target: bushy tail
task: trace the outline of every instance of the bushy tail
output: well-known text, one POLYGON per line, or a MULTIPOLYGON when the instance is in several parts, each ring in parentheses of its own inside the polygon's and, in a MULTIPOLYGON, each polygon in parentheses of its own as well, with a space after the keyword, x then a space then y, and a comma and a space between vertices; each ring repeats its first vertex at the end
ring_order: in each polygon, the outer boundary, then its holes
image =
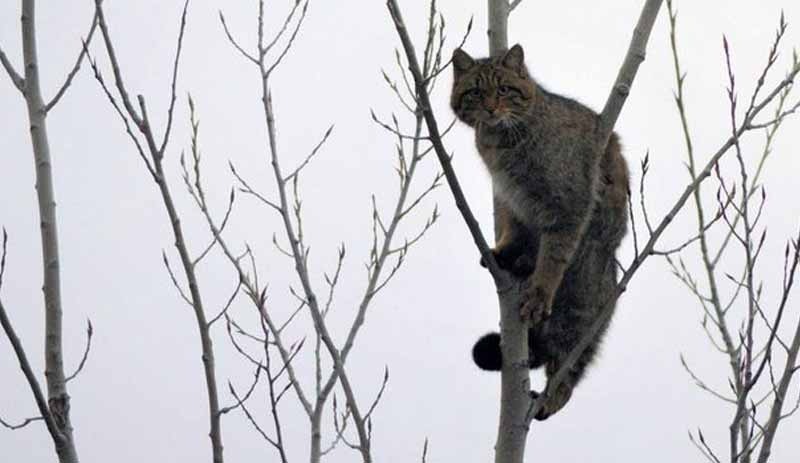
POLYGON ((489 333, 480 338, 475 344, 472 350, 473 359, 476 365, 483 370, 494 371, 500 371, 502 367, 502 355, 500 345, 500 333, 489 333))

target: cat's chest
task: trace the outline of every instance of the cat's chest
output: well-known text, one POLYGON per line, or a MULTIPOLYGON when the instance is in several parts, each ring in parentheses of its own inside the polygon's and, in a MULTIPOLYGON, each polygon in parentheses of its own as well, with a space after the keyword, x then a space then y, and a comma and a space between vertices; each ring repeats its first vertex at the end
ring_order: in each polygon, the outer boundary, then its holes
POLYGON ((546 163, 542 163, 543 157, 539 155, 537 148, 539 148, 528 140, 527 142, 507 143, 500 142, 496 139, 483 136, 478 136, 476 139, 476 146, 479 154, 485 165, 493 176, 504 171, 527 171, 533 174, 533 171, 538 171, 543 174, 547 169, 546 163))
POLYGON ((480 156, 488 169, 492 172, 503 167, 500 165, 505 165, 516 160, 521 160, 533 154, 528 152, 534 149, 529 143, 512 142, 502 135, 494 134, 476 131, 476 146, 480 156))

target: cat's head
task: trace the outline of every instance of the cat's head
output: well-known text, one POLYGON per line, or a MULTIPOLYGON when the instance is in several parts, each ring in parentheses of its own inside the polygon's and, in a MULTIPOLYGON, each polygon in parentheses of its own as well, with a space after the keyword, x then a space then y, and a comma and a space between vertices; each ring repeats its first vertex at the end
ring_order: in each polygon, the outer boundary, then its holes
POLYGON ((523 117, 529 110, 536 94, 536 84, 529 76, 524 61, 524 54, 521 45, 515 45, 502 56, 476 60, 459 48, 453 52, 452 62, 454 71, 454 81, 451 96, 451 107, 459 119, 471 126, 481 123, 493 126, 512 126, 521 122, 523 117))

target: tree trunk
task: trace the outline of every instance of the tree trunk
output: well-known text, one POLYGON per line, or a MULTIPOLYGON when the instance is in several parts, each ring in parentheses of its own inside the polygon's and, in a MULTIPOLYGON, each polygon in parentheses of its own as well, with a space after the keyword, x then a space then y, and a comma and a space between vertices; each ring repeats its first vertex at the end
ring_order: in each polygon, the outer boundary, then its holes
MULTIPOLYGON (((495 447, 495 463, 523 463, 525 448, 529 427, 526 416, 530 405, 530 384, 528 364, 528 327, 520 318, 519 309, 521 305, 522 285, 518 283, 512 285, 504 292, 499 292, 501 346, 504 362, 501 374, 501 388, 500 413, 497 440, 495 447)), ((508 0, 488 0, 488 38, 490 55, 495 56, 505 52, 508 48, 507 24, 510 10, 508 0)), ((495 217, 495 235, 498 224, 495 217)), ((498 207, 495 201, 495 212, 498 207)))
POLYGON ((60 463, 77 463, 79 459, 75 448, 69 414, 70 400, 67 390, 63 364, 62 331, 62 309, 60 289, 60 264, 59 260, 56 210, 51 161, 46 123, 47 111, 42 97, 40 85, 35 26, 35 0, 23 0, 21 17, 25 83, 24 93, 28 112, 35 163, 37 196, 40 219, 44 281, 43 287, 45 303, 45 374, 47 386, 49 407, 61 436, 53 436, 60 463))

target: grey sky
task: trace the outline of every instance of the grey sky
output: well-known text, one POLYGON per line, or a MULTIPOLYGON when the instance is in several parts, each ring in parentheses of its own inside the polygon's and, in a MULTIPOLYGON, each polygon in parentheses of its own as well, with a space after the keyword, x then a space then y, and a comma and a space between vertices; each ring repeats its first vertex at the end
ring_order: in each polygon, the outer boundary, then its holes
MULTIPOLYGON (((161 249, 174 253, 167 219, 153 183, 88 69, 83 70, 49 120, 60 223, 67 365, 76 365, 83 348, 87 316, 97 328, 87 369, 70 386, 77 445, 84 462, 208 461, 207 414, 197 331, 190 309, 181 303, 161 264, 161 249)), ((492 286, 447 189, 437 190, 399 237, 414 235, 436 202, 443 217, 413 250, 400 274, 375 301, 348 365, 362 402, 376 394, 386 364, 392 378, 373 423, 376 460, 388 463, 418 461, 424 438, 430 438, 429 462, 490 461, 497 425, 499 376, 477 371, 468 355, 474 339, 497 326, 498 314, 492 286)), ((332 271, 338 242, 347 242, 348 256, 333 318, 339 337, 352 316, 365 282, 363 266, 369 249, 371 192, 385 212, 396 196, 393 137, 370 122, 369 109, 385 117, 401 110, 380 76, 381 67, 397 76, 393 52, 398 43, 382 1, 314 1, 297 42, 273 83, 280 149, 286 166, 299 163, 331 124, 336 124, 330 142, 302 179, 306 230, 316 286, 323 288, 322 271, 332 271)), ((678 361, 681 352, 714 388, 727 390, 725 359, 710 347, 699 324, 702 310, 656 258, 649 261, 621 300, 601 356, 564 411, 531 431, 528 461, 701 461, 685 434, 698 426, 716 447, 724 450, 731 410, 694 386, 678 361)), ((232 182, 226 163, 230 160, 267 193, 274 187, 267 163, 257 75, 227 43, 216 15, 220 7, 243 43, 254 44, 256 3, 195 0, 190 7, 176 123, 166 164, 193 249, 200 249, 208 240, 205 226, 179 183, 178 156, 189 145, 186 92, 192 92, 199 112, 207 189, 221 214, 232 182)), ((679 45, 687 80, 688 111, 698 153, 705 158, 729 136, 722 34, 729 36, 741 99, 748 97, 767 55, 782 7, 791 26, 771 83, 784 74, 792 46, 800 45, 800 4, 792 1, 679 1, 679 45)), ((623 56, 642 1, 556 2, 525 0, 511 18, 509 40, 523 44, 529 69, 545 87, 601 109, 623 56)), ((40 254, 31 149, 23 100, 2 73, 0 89, 0 221, 10 234, 9 260, 2 296, 38 373, 43 370, 40 254)), ((633 176, 639 178, 639 159, 650 150, 649 205, 651 214, 661 217, 687 183, 683 145, 672 97, 674 82, 665 9, 654 28, 648 53, 617 126, 633 176)), ((107 2, 107 15, 129 89, 145 95, 153 118, 163 121, 181 1, 142 0, 135 2, 107 2)), ((770 239, 761 262, 767 304, 774 301, 780 285, 783 245, 798 226, 799 121, 791 120, 782 131, 764 175, 769 200, 764 219, 770 239)), ((51 95, 74 60, 91 18, 93 2, 39 2, 38 35, 45 93, 51 95)), ((295 304, 286 287, 295 281, 291 263, 271 247, 271 236, 281 228, 274 213, 240 197, 230 229, 231 242, 252 244, 260 258, 261 277, 270 281, 272 309, 289 314, 295 304)), ((491 236, 490 182, 475 153, 470 130, 459 125, 446 140, 469 200, 487 235, 491 236)), ((13 422, 36 414, 35 406, 6 339, 0 341, 0 416, 13 422)), ((18 432, 0 431, 0 462, 33 463, 54 461, 52 445, 41 423, 18 432)), ((449 53, 473 13, 476 25, 465 47, 473 55, 485 55, 485 0, 440 0, 449 30, 449 53)), ((272 461, 273 454, 238 412, 223 419, 226 458, 236 462, 272 461)), ((212 256, 199 275, 211 311, 221 305, 235 284, 235 274, 219 256, 212 256)), ((252 376, 248 365, 232 351, 221 327, 214 332, 221 389, 228 379, 242 389, 252 376)), ((19 69, 21 61, 18 2, 0 1, 0 44, 19 69)), ((308 422, 290 399, 283 410, 292 461, 305 460, 308 422)), ((779 431, 774 462, 800 460, 800 421, 794 419, 779 431)), ((421 41, 428 2, 408 1, 401 6, 417 41, 421 41)), ((677 218, 664 243, 677 243, 694 232, 692 212, 677 218)), ((449 121, 447 72, 434 99, 440 120, 449 121)), ((277 25, 289 2, 268 2, 272 28, 277 25)), ((357 454, 344 448, 329 456, 331 462, 357 462, 357 454)), ((752 133, 745 144, 748 156, 758 156, 762 136, 752 133)), ((426 185, 437 169, 430 157, 416 181, 426 185)), ((233 312, 245 322, 254 321, 249 307, 241 302, 233 312)), ((290 334, 299 339, 311 329, 305 316, 290 334)), ((310 373, 310 350, 297 368, 310 373)), ((795 296, 789 315, 796 322, 800 307, 795 296)), ((632 244, 627 240, 620 258, 629 260, 632 244)), ((254 406, 266 424, 265 406, 254 406)))

